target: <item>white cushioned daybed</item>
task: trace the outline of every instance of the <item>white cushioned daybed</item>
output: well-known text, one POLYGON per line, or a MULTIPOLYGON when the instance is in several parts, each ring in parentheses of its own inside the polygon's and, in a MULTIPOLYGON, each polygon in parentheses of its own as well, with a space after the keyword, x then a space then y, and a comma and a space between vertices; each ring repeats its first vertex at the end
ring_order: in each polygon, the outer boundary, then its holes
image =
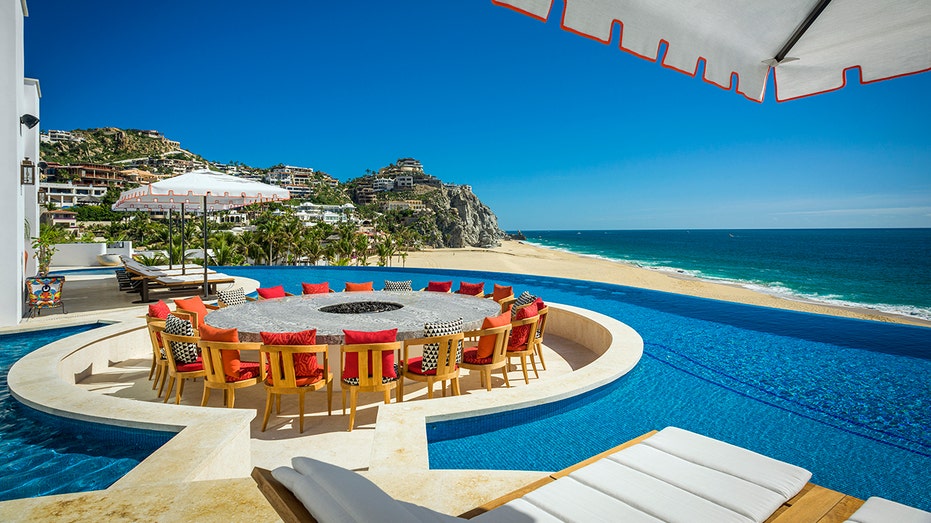
POLYGON ((853 523, 931 523, 931 513, 879 497, 870 497, 852 516, 846 522, 853 523))
MULTIPOLYGON (((804 488, 812 474, 799 467, 764 456, 740 447, 674 427, 668 427, 636 444, 597 460, 503 505, 478 515, 469 521, 518 522, 581 521, 684 522, 763 522, 804 488)), ((279 467, 270 474, 294 495, 320 523, 359 521, 461 521, 465 520, 392 498, 363 476, 339 467, 309 458, 297 457, 292 460, 293 467, 279 467)))

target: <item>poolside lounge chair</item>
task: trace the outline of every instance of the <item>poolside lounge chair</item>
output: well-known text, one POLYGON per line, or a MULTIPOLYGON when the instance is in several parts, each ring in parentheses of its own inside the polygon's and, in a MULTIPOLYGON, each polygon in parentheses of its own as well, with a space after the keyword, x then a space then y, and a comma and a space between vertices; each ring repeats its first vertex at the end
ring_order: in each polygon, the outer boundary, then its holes
POLYGON ((457 518, 424 507, 393 499, 369 480, 354 472, 320 461, 299 457, 292 460, 292 467, 280 467, 271 472, 256 467, 252 474, 260 489, 284 521, 463 521, 463 517, 476 521, 513 522, 544 521, 629 521, 715 522, 816 521, 831 513, 845 518, 858 500, 808 483, 812 473, 799 467, 764 456, 743 448, 674 427, 652 432, 472 510, 457 518), (827 492, 839 496, 823 496, 827 492))
POLYGON ((899 523, 931 523, 931 513, 879 497, 870 497, 858 510, 851 515, 847 522, 852 523, 884 523, 888 522, 899 523))

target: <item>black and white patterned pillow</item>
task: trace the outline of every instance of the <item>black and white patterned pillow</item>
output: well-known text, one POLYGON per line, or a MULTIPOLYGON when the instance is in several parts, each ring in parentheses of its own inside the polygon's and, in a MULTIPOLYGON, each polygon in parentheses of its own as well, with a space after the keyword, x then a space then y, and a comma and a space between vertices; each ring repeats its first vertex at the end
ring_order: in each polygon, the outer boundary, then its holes
POLYGON ((247 302, 244 289, 241 287, 218 291, 217 294, 218 299, 228 306, 242 305, 247 302))
MULTIPOLYGON (((185 342, 169 342, 175 363, 184 364, 194 363, 199 355, 198 347, 195 343, 185 342)), ((182 336, 194 336, 194 330, 191 322, 179 318, 173 315, 169 315, 166 319, 165 333, 182 336)))
MULTIPOLYGON (((443 336, 462 332, 463 322, 462 318, 448 322, 440 322, 426 323, 424 327, 424 337, 443 336)), ((434 370, 438 367, 439 349, 439 343, 426 343, 423 347, 422 372, 434 370)), ((456 363, 461 363, 462 353, 462 342, 461 339, 458 343, 456 359, 456 363)))
POLYGON ((534 295, 525 290, 515 301, 512 306, 512 318, 516 316, 518 309, 522 307, 531 304, 538 298, 534 295))
POLYGON ((412 291, 412 280, 402 281, 395 281, 385 280, 383 290, 388 291, 412 291))

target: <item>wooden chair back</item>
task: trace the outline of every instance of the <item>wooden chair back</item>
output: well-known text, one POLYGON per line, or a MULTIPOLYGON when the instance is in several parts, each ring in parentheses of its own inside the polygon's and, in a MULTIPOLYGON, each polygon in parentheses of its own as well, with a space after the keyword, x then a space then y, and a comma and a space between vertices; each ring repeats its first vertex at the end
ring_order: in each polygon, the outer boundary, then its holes
MULTIPOLYGON (((201 351, 205 374, 205 381, 211 384, 225 386, 227 383, 223 365, 223 351, 246 351, 250 350, 258 352, 262 346, 261 343, 239 342, 224 342, 200 340, 197 345, 201 348, 201 351)), ((260 372, 264 380, 264 372, 260 365, 260 372)))
MULTIPOLYGON (((492 354, 492 359, 490 363, 484 364, 496 368, 503 365, 506 358, 507 348, 507 343, 513 326, 510 323, 502 326, 466 332, 465 336, 469 338, 475 338, 480 339, 486 336, 494 336, 494 348, 492 354)), ((467 365, 463 362, 463 366, 467 365)))
POLYGON ((458 364, 461 363, 461 349, 464 338, 464 334, 462 332, 453 334, 423 338, 417 338, 404 340, 403 345, 403 355, 402 360, 405 371, 408 367, 409 355, 409 347, 413 346, 429 344, 438 344, 438 352, 435 379, 440 380, 449 379, 454 376, 458 376, 459 370, 458 364))
POLYGON ((299 390, 298 379, 294 363, 294 355, 316 353, 318 365, 324 370, 322 376, 324 380, 331 380, 328 357, 328 347, 325 343, 315 345, 262 345, 260 350, 262 355, 261 363, 263 367, 268 363, 268 375, 265 384, 275 393, 286 393, 299 390))
MULTIPOLYGON (((510 323, 512 328, 511 335, 512 337, 515 330, 520 327, 529 326, 528 332, 528 336, 525 350, 533 351, 533 344, 537 330, 537 326, 540 318, 539 314, 537 315, 519 320, 514 320, 510 323)), ((511 351, 512 355, 515 351, 511 351)))
POLYGON ((385 351, 396 351, 402 348, 401 342, 356 344, 341 345, 341 354, 340 377, 342 377, 346 364, 346 355, 352 353, 357 354, 359 381, 359 385, 350 385, 343 382, 344 387, 356 387, 361 392, 372 392, 388 390, 396 387, 396 381, 391 381, 383 384, 383 379, 385 375, 381 353, 385 351))

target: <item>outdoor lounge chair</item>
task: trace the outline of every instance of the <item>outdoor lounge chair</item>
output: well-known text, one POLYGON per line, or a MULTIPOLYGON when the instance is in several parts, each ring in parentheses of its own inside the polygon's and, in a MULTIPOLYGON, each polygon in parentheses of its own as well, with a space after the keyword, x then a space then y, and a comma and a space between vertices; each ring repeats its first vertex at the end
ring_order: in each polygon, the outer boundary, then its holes
POLYGON ((849 523, 931 523, 931 513, 879 497, 870 497, 857 511, 853 513, 847 521, 849 523))
POLYGON ((498 522, 571 521, 776 522, 813 522, 829 516, 831 521, 842 521, 862 504, 860 500, 808 483, 811 473, 801 468, 739 447, 671 426, 659 432, 654 431, 470 511, 457 518, 424 507, 393 499, 363 476, 337 466, 307 458, 293 458, 292 467, 280 467, 271 472, 257 467, 252 474, 263 493, 285 522, 308 521, 460 521, 467 519, 498 522))

